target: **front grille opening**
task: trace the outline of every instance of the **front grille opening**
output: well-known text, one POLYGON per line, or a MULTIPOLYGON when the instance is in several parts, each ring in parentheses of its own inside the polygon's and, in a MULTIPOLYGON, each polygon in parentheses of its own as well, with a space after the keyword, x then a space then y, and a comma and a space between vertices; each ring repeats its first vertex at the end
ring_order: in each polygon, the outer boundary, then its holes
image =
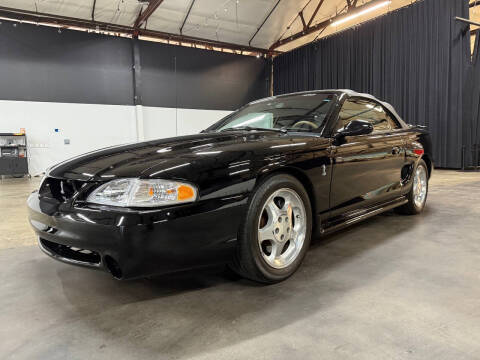
POLYGON ((39 191, 40 196, 55 199, 61 202, 69 201, 81 188, 85 183, 85 182, 74 180, 65 180, 48 177, 43 182, 41 187, 39 191))
POLYGON ((44 238, 40 240, 44 247, 53 253, 65 258, 81 262, 95 264, 100 264, 101 260, 99 253, 90 250, 59 244, 45 240, 44 238))

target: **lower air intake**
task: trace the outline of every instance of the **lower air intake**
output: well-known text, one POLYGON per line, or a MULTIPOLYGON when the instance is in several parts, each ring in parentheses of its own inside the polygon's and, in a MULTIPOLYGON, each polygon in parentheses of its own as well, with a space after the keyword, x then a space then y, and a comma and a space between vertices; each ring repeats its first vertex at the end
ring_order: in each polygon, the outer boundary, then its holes
POLYGON ((55 243, 48 241, 44 239, 40 239, 42 246, 58 256, 68 259, 73 260, 84 263, 91 264, 100 264, 101 260, 99 253, 90 250, 73 247, 55 243))

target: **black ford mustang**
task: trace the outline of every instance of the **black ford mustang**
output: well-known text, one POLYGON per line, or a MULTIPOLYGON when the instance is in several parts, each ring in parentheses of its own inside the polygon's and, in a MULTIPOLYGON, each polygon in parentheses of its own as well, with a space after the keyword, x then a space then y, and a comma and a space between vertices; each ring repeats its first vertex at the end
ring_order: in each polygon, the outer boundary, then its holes
POLYGON ((116 278, 125 279, 226 262, 241 275, 257 281, 271 283, 285 279, 299 267, 309 246, 312 232, 326 233, 393 208, 404 214, 419 214, 423 209, 427 198, 428 182, 433 166, 429 135, 423 128, 406 125, 391 106, 368 95, 346 90, 304 92, 273 97, 253 102, 236 111, 199 134, 108 148, 75 158, 55 166, 48 171, 38 191, 31 194, 28 200, 30 222, 38 236, 41 249, 53 258, 67 263, 107 270, 116 278))

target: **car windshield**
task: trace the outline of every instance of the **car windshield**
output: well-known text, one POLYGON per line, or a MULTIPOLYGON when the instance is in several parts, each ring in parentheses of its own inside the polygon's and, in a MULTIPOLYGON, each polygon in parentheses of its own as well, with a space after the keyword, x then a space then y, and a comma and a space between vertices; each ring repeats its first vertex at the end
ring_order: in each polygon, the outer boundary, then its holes
POLYGON ((334 95, 325 93, 308 93, 306 94, 283 96, 275 98, 271 98, 252 103, 234 112, 210 127, 207 131, 217 131, 262 129, 281 130, 308 131, 320 131, 325 125, 326 120, 334 100, 334 95))

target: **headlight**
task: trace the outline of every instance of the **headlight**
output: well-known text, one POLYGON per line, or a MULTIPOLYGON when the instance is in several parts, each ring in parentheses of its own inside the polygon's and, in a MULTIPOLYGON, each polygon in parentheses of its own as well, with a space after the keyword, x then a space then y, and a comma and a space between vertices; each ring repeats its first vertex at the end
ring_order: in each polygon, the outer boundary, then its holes
POLYGON ((123 179, 113 180, 100 186, 96 189, 88 196, 87 201, 92 203, 117 206, 126 207, 152 207, 182 203, 191 202, 195 201, 197 197, 197 189, 192 185, 186 183, 168 180, 154 180, 132 179, 123 179))

